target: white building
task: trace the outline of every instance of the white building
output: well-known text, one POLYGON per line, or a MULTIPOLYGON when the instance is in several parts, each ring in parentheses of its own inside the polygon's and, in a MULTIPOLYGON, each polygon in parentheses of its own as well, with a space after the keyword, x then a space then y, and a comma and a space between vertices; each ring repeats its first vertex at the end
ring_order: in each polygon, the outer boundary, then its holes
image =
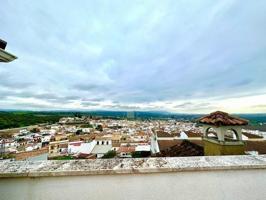
POLYGON ((95 140, 89 143, 85 143, 82 141, 69 142, 68 149, 68 153, 71 154, 89 154, 87 155, 91 154, 91 153, 94 148, 96 144, 96 141, 95 140))

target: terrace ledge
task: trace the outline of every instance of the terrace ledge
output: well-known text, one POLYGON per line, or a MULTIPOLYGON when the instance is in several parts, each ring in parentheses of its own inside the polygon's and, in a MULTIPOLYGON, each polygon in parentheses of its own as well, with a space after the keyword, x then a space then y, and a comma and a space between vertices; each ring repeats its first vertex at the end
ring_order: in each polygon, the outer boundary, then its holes
POLYGON ((130 174, 161 173, 173 172, 196 171, 234 170, 255 169, 266 169, 266 155, 244 155, 242 156, 212 156, 190 157, 171 157, 149 158, 110 159, 82 160, 52 161, 53 160, 46 161, 0 161, 0 178, 37 177, 69 176, 101 175, 130 174))

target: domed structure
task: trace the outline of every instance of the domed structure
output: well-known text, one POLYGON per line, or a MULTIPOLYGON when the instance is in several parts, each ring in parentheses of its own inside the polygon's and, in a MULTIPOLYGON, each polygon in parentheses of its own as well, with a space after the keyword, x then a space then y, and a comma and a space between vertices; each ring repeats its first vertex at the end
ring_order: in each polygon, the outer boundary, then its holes
POLYGON ((243 126, 248 125, 248 120, 243 119, 233 116, 229 115, 228 113, 220 111, 216 111, 197 120, 199 124, 201 124, 203 128, 204 153, 206 155, 239 155, 244 154, 244 143, 242 139, 242 134, 241 130, 243 126))

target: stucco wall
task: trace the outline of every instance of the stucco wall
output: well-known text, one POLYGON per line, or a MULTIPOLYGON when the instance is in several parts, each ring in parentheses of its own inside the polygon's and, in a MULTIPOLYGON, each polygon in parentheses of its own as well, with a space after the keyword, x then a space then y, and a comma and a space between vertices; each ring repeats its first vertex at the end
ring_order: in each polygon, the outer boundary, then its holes
POLYGON ((218 155, 242 155, 244 154, 245 144, 233 145, 224 145, 217 143, 214 140, 213 142, 206 140, 208 139, 203 139, 204 145, 204 154, 205 156, 218 155))
POLYGON ((72 161, 0 161, 0 200, 39 199, 69 199, 73 200, 84 199, 133 199, 158 199, 162 200, 169 199, 195 199, 199 200, 204 199, 231 199, 252 200, 250 199, 264 200, 266 196, 266 155, 246 155, 244 156, 219 156, 156 158, 120 159, 70 160, 72 161))
POLYGON ((210 200, 235 199, 247 200, 256 199, 265 199, 266 195, 265 184, 266 186, 266 170, 260 169, 255 170, 239 170, 183 172, 165 173, 143 174, 107 175, 77 176, 29 178, 14 178, 0 179, 0 199, 16 200, 21 199, 29 200, 42 199, 62 199, 67 200, 88 199, 92 200, 107 199, 152 199, 156 200, 175 199, 190 199, 201 200, 212 199, 210 200))
POLYGON ((45 153, 48 153, 48 147, 44 147, 44 148, 37 150, 35 150, 27 152, 16 153, 15 156, 16 160, 24 160, 30 157, 34 157, 45 153))

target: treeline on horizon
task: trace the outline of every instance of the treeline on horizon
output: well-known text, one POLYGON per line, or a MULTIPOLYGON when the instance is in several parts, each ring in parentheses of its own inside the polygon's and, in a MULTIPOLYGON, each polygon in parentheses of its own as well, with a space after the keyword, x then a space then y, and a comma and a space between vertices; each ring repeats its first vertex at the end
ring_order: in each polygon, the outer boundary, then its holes
MULTIPOLYGON (((116 119, 127 119, 127 112, 125 111, 65 111, 0 111, 0 129, 14 128, 21 127, 43 123, 54 123, 58 122, 61 117, 65 117, 70 116, 70 117, 77 116, 75 117, 88 116, 105 118, 116 119)), ((194 121, 203 115, 197 114, 176 114, 167 112, 151 111, 150 112, 146 111, 134 111, 135 119, 145 120, 154 119, 176 119, 186 121, 194 121)), ((249 120, 251 125, 258 125, 258 123, 266 123, 266 114, 240 114, 239 117, 245 118, 249 120)))
MULTIPOLYGON (((56 111, 0 111, 0 130, 3 129, 23 127, 33 125, 44 123, 54 123, 58 122, 61 117, 76 117, 87 116, 104 118, 113 119, 127 119, 127 111, 92 111, 88 112, 56 111)), ((147 120, 148 119, 173 119, 188 120, 192 120, 200 116, 197 115, 173 115, 166 112, 153 112, 137 111, 133 113, 135 114, 135 119, 147 120)))

